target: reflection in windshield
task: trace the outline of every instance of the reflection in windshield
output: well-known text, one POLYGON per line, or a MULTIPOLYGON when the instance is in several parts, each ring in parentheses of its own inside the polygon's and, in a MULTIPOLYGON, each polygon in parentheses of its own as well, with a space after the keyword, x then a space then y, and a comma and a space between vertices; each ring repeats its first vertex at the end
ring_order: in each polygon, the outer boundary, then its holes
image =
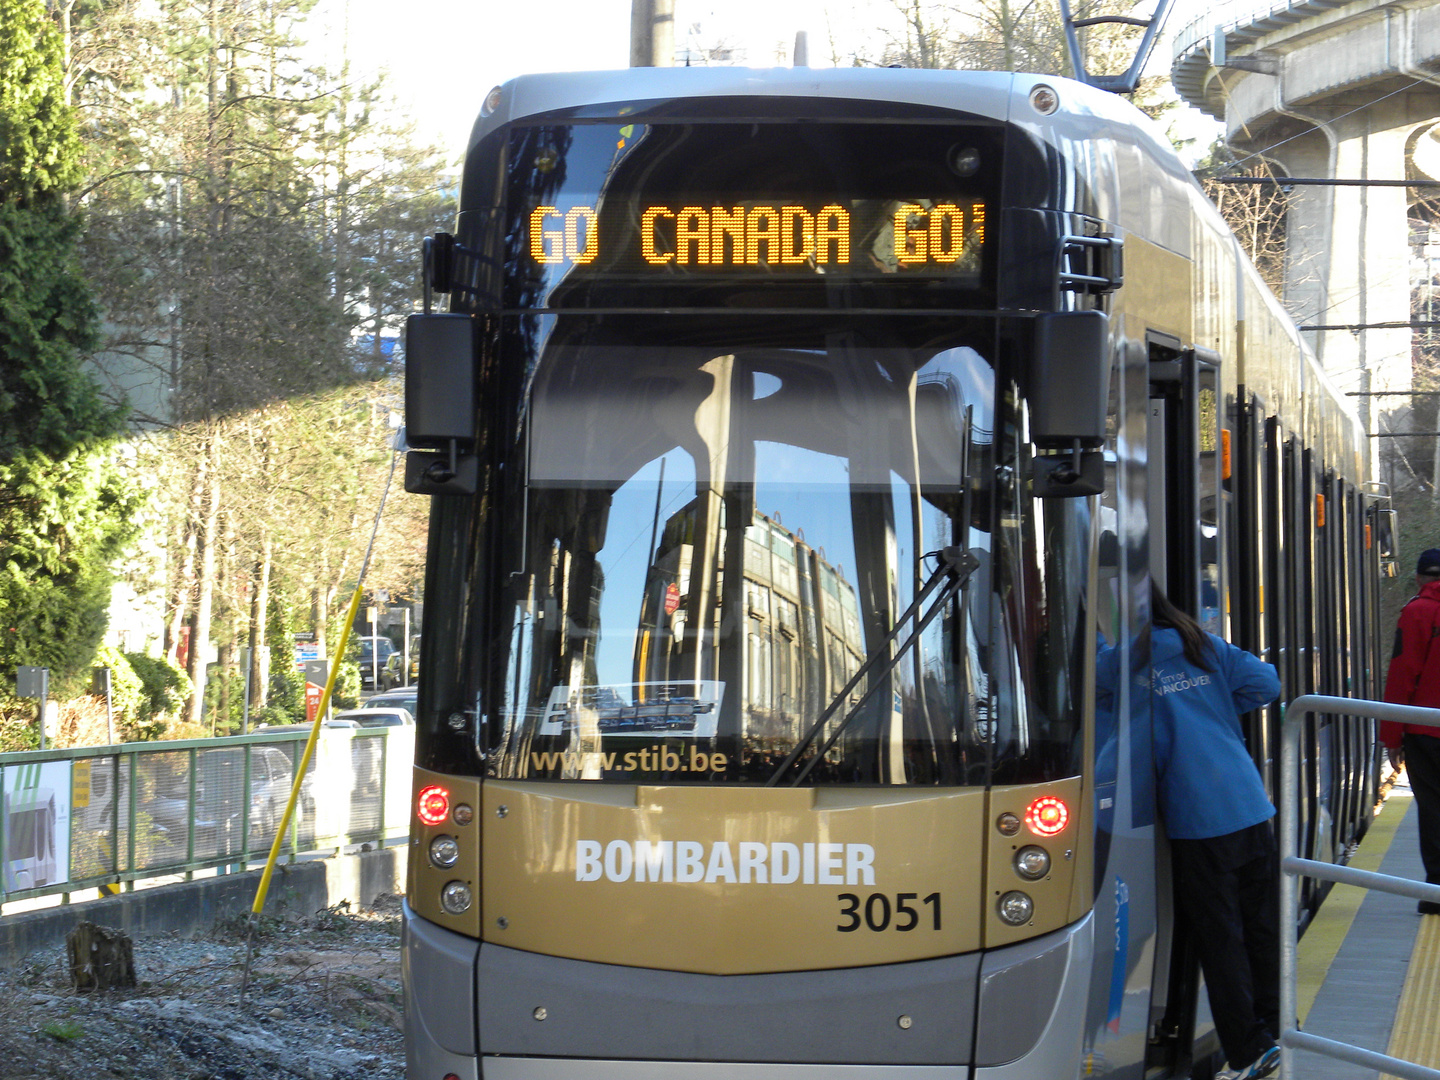
POLYGON ((765 782, 828 708, 834 715, 815 741, 808 783, 982 783, 989 744, 990 680, 983 667, 989 605, 960 591, 906 648, 925 611, 912 612, 900 635, 895 624, 939 565, 937 552, 956 544, 988 566, 989 532, 968 527, 968 491, 989 448, 994 376, 976 349, 862 348, 845 339, 813 348, 550 345, 531 385, 524 512, 513 516, 512 622, 501 739, 489 757, 498 776, 631 782, 765 782), (878 659, 854 688, 846 685, 876 652, 878 659))

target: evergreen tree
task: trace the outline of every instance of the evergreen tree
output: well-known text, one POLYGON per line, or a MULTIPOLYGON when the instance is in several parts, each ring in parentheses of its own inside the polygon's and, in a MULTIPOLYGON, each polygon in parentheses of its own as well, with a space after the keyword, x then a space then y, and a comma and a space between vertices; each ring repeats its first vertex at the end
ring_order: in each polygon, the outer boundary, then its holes
MULTIPOLYGON (((233 671, 243 645, 252 646, 252 705, 262 707, 268 689, 260 657, 272 602, 310 612, 309 627, 322 633, 333 599, 354 579, 389 456, 387 406, 399 408, 392 358, 384 346, 395 338, 414 297, 420 239, 452 218, 434 151, 412 148, 413 135, 385 121, 382 93, 297 59, 306 0, 162 0, 148 7, 133 0, 74 0, 71 80, 89 116, 85 202, 92 223, 84 252, 106 317, 103 363, 112 382, 148 385, 139 419, 159 431, 149 474, 166 516, 166 651, 184 660, 196 688, 187 716, 207 726, 228 692, 233 718, 245 684, 236 674, 206 678, 205 659, 233 671), (199 688, 212 687, 201 718, 199 688)), ((405 576, 381 582, 397 594, 415 582, 424 539, 420 503, 390 557, 383 544, 373 565, 405 576)), ((284 672, 289 656, 275 654, 269 671, 284 672)))
POLYGON ((78 142, 63 86, 62 39, 46 13, 45 0, 0 0, 0 359, 0 463, 31 447, 59 459, 87 440, 116 432, 120 415, 101 401, 96 385, 82 367, 82 354, 95 343, 97 316, 77 264, 75 251, 81 223, 68 209, 64 197, 79 178, 78 142))
POLYGON ((86 674, 104 630, 112 576, 109 565, 130 537, 135 498, 106 439, 121 428, 121 412, 103 403, 95 384, 83 367, 84 353, 96 340, 96 310, 77 268, 76 243, 81 224, 65 203, 79 176, 78 143, 63 84, 63 40, 47 14, 45 0, 0 0, 0 613, 0 677, 8 683, 21 663, 52 668, 52 684, 61 690, 86 674))

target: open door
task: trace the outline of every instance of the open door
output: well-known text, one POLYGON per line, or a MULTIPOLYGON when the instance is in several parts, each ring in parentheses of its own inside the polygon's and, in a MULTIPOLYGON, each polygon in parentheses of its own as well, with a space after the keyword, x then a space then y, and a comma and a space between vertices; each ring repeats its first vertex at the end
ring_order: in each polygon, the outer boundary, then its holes
MULTIPOLYGON (((1151 573, 1175 604, 1194 616, 1206 630, 1226 637, 1221 516, 1224 507, 1222 414, 1218 392, 1220 357, 1201 349, 1182 350, 1177 340, 1153 334, 1148 337, 1150 386, 1147 470, 1151 573)), ((1157 950, 1147 1068, 1166 1076, 1189 1077, 1194 1069, 1197 1039, 1204 1058, 1209 1056, 1214 1037, 1203 1002, 1197 945, 1176 921, 1168 842, 1156 845, 1157 950)))

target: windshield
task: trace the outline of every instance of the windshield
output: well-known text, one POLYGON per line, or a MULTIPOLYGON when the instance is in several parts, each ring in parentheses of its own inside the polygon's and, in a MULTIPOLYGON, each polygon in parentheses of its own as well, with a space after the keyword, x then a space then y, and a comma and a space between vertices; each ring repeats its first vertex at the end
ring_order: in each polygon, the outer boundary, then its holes
POLYGON ((995 385, 983 320, 920 348, 871 343, 854 333, 749 331, 692 343, 613 342, 598 324, 567 337, 553 332, 533 373, 523 434, 524 480, 517 476, 505 530, 509 546, 507 659, 489 767, 500 777, 665 782, 768 782, 821 718, 826 720, 802 756, 811 783, 984 783, 990 742, 992 688, 983 661, 988 640, 990 539, 982 479, 990 475, 995 385), (945 586, 917 598, 930 580, 945 586))

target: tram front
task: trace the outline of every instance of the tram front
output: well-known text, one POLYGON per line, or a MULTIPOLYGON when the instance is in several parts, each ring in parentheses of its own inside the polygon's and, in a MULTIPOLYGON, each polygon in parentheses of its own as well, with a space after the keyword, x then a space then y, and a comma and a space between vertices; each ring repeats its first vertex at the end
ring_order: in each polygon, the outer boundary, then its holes
POLYGON ((1039 301, 1014 304, 1001 263, 1007 229, 1048 236, 1047 210, 1012 215, 1002 191, 1035 196, 1036 147, 998 118, 909 103, 721 96, 524 111, 520 85, 475 132, 456 240, 437 251, 431 276, 451 294, 451 314, 421 317, 411 340, 447 339, 448 357, 410 376, 412 442, 409 487, 434 493, 405 949, 410 1078, 733 1077, 883 1077, 1076 1074, 1091 982, 1093 874, 1094 551, 1100 533, 1090 448, 1047 457, 1031 402, 1039 301), (455 431, 426 415, 471 411, 455 431))

